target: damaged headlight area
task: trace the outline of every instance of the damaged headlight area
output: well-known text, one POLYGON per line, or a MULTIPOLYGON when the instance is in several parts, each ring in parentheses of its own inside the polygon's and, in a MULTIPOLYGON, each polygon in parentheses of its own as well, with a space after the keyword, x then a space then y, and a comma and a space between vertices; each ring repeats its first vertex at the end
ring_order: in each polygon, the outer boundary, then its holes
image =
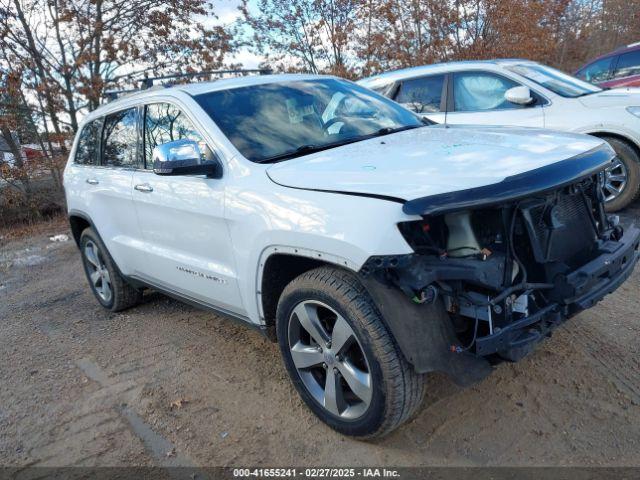
MULTIPOLYGON (((506 203, 423 216, 422 220, 400 223, 398 228, 415 253, 411 255, 371 257, 361 269, 363 277, 399 291, 414 305, 432 305, 445 310, 450 323, 441 335, 448 338, 447 345, 439 344, 437 348, 447 348, 453 353, 517 360, 527 354, 537 341, 549 335, 553 328, 576 313, 591 306, 620 285, 629 275, 638 259, 639 230, 631 225, 624 233, 616 217, 604 215, 600 173, 570 185, 506 203)), ((424 323, 431 320, 423 315, 424 323)))

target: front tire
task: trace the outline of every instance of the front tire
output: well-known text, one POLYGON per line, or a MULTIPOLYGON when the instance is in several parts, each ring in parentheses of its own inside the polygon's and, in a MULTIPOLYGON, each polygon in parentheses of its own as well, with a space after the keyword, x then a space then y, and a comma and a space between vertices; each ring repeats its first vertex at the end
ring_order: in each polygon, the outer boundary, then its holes
POLYGON ((363 438, 379 437, 387 434, 412 417, 421 404, 425 391, 425 376, 416 373, 403 356, 383 322, 379 313, 368 293, 353 274, 336 268, 321 267, 300 275, 285 288, 277 307, 277 335, 284 362, 295 388, 307 405, 319 419, 342 434, 363 438))
POLYGON ((93 229, 89 227, 82 232, 80 240, 80 249, 85 273, 91 289, 99 303, 108 310, 115 312, 129 308, 139 303, 142 298, 142 291, 129 285, 119 272, 105 245, 93 229))
POLYGON ((617 157, 611 166, 606 169, 605 174, 605 182, 604 193, 606 201, 605 206, 606 211, 611 212, 616 212, 626 207, 637 197, 640 190, 640 158, 634 148, 626 142, 617 138, 609 137, 601 137, 609 143, 616 153, 617 157))

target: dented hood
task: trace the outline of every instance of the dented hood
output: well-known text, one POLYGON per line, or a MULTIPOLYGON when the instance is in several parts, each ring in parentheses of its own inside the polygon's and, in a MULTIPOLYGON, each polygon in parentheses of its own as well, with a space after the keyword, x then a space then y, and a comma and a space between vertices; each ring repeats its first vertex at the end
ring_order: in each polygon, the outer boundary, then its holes
POLYGON ((284 186, 306 189, 381 196, 404 200, 410 200, 497 184, 509 178, 563 161, 571 162, 573 158, 595 149, 604 151, 608 161, 615 155, 607 144, 595 137, 537 129, 509 127, 457 126, 432 126, 397 133, 350 144, 278 163, 268 168, 267 174, 275 182, 284 186))

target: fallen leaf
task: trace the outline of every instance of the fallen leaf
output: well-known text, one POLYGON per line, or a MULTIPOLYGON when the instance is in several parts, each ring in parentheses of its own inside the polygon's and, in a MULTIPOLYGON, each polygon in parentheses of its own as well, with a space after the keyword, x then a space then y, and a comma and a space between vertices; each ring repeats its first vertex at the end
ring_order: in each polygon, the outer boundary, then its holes
POLYGON ((170 407, 171 409, 175 408, 179 409, 183 407, 182 406, 188 403, 189 403, 188 400, 181 398, 171 402, 170 407))

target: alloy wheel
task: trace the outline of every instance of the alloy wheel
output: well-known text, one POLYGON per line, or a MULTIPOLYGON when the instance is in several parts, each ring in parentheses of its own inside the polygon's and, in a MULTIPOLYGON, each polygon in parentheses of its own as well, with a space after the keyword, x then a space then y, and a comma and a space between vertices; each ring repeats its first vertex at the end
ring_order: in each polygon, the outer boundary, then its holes
POLYGON ((330 413, 344 420, 355 420, 365 414, 372 400, 373 388, 371 370, 365 354, 353 330, 344 317, 322 302, 309 300, 299 303, 293 310, 289 318, 288 339, 291 356, 300 379, 311 396, 330 413))
POLYGON ((111 300, 113 295, 110 275, 107 268, 99 248, 94 242, 89 240, 85 243, 84 250, 84 257, 86 261, 90 280, 93 288, 102 301, 108 304, 111 300))
POLYGON ((605 169, 603 192, 604 190, 605 201, 610 202, 619 196, 623 191, 627 185, 628 177, 627 169, 623 162, 618 158, 616 157, 610 166, 605 169))

